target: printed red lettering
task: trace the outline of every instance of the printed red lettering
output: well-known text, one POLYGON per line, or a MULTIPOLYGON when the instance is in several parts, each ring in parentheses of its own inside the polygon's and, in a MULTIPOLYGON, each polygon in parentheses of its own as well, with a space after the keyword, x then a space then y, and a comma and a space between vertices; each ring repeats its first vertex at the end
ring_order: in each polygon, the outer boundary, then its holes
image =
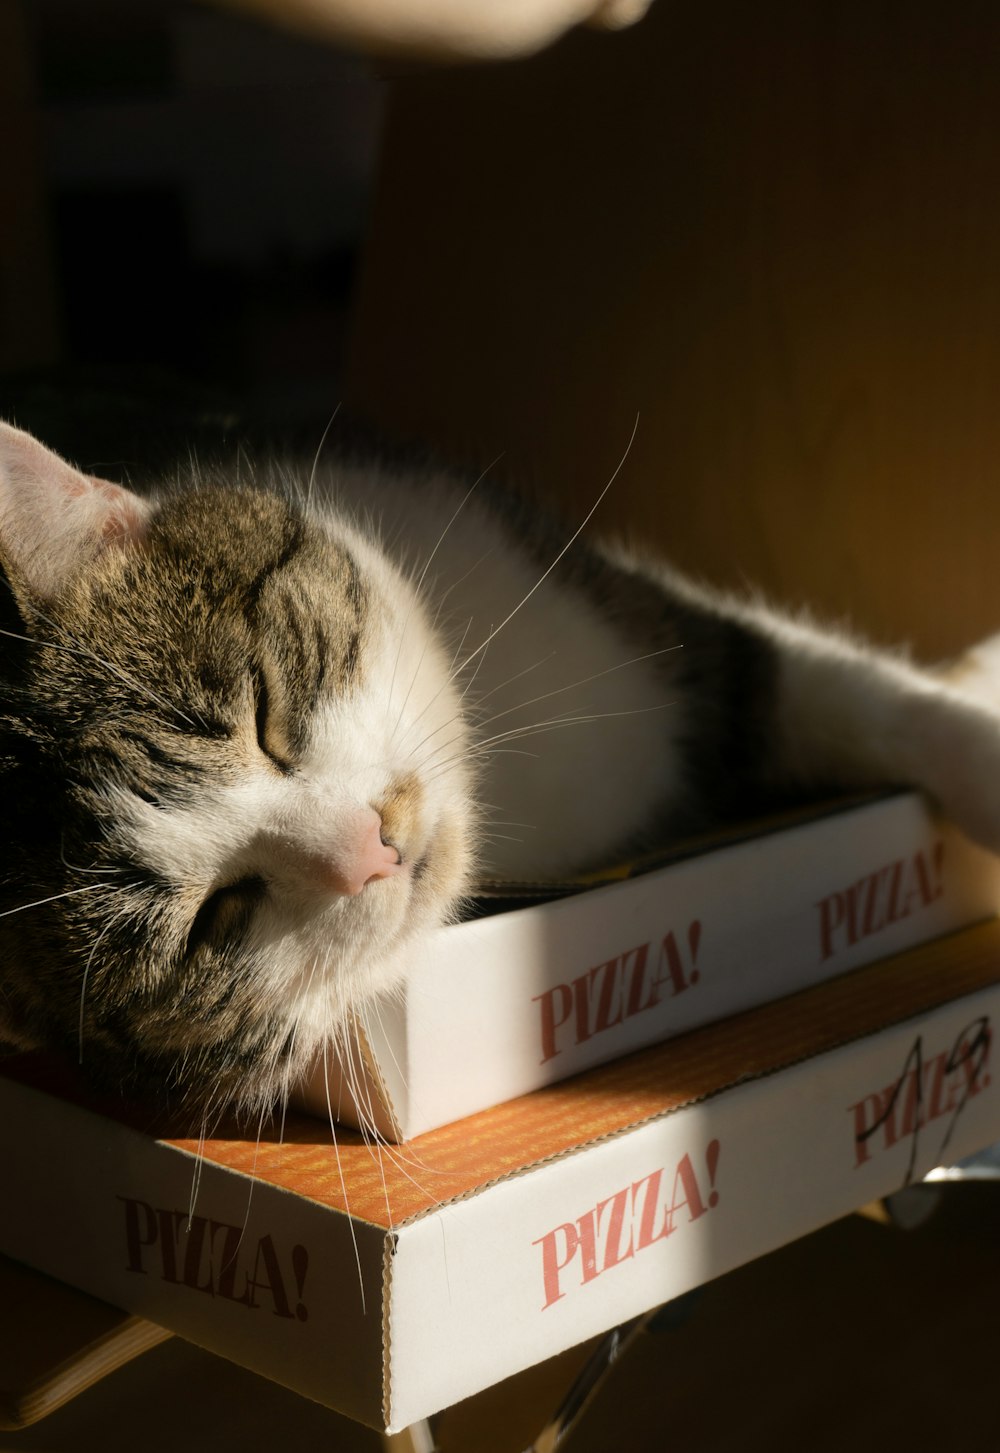
POLYGON ((904 1080, 902 1121, 897 1137, 895 1123, 892 1127, 894 1133, 891 1141, 888 1135, 888 1121, 887 1126, 886 1144, 891 1145, 896 1138, 910 1136, 920 1129, 925 1122, 921 1112, 922 1106, 923 1077, 914 1070, 904 1080))
POLYGON ((254 1309, 267 1301, 277 1317, 308 1320, 308 1309, 302 1299, 309 1258, 307 1249, 299 1244, 291 1248, 291 1268, 299 1300, 293 1312, 291 1308, 281 1258, 272 1235, 264 1234, 254 1244, 252 1276, 239 1266, 239 1253, 244 1241, 244 1228, 167 1208, 155 1208, 138 1199, 117 1196, 124 1207, 126 1270, 141 1275, 157 1274, 164 1282, 212 1296, 218 1296, 254 1309), (242 1287, 237 1291, 238 1278, 242 1277, 242 1287))
POLYGON ((212 1247, 216 1247, 217 1233, 222 1232, 222 1244, 218 1254, 218 1277, 216 1291, 220 1297, 247 1305, 251 1303, 251 1292, 246 1283, 247 1279, 244 1274, 244 1287, 241 1294, 237 1295, 235 1290, 238 1267, 238 1255, 242 1239, 242 1228, 222 1223, 212 1222, 210 1232, 212 1247))
POLYGON ((684 1154, 674 1167, 670 1205, 662 1206, 660 1194, 667 1173, 662 1167, 606 1197, 573 1222, 564 1222, 531 1243, 540 1248, 544 1310, 566 1296, 565 1277, 572 1271, 577 1284, 583 1287, 613 1268, 633 1259, 635 1255, 674 1234, 680 1222, 691 1224, 719 1204, 719 1193, 713 1187, 718 1170, 720 1143, 714 1140, 706 1150, 705 1163, 709 1183, 713 1188, 706 1204, 690 1154, 684 1154), (657 1216, 662 1210, 661 1224, 656 1226, 657 1216), (686 1219, 679 1215, 686 1208, 686 1219))
POLYGON ((214 1287, 211 1264, 206 1234, 209 1225, 204 1217, 196 1216, 190 1218, 185 1228, 186 1237, 183 1264, 183 1283, 195 1290, 214 1295, 214 1287), (198 1279, 204 1270, 204 1280, 198 1279))
POLYGON ((871 1139, 875 1128, 882 1123, 887 1112, 889 1091, 885 1096, 877 1093, 869 1095, 849 1108, 854 1118, 854 1138, 857 1167, 871 1158, 871 1139))
POLYGON ((125 1233, 127 1260, 127 1269, 132 1272, 146 1275, 146 1269, 143 1264, 143 1249, 155 1245, 158 1235, 157 1219, 155 1210, 144 1202, 119 1196, 125 1207, 125 1233))
POLYGON ((950 1049, 926 1057, 922 1035, 918 1034, 907 1055, 897 1080, 883 1089, 868 1095, 848 1107, 854 1126, 855 1167, 866 1164, 878 1150, 890 1150, 901 1141, 910 1142, 910 1159, 906 1184, 915 1170, 920 1133, 936 1121, 948 1119, 939 1147, 942 1151, 950 1139, 952 1127, 969 1099, 989 1086, 987 1067, 992 1038, 989 1019, 984 1015, 963 1030, 950 1049))
POLYGON ((935 894, 932 888, 930 871, 923 852, 918 851, 914 859, 914 865, 916 880, 916 885, 920 898, 924 905, 930 905, 934 900, 935 894))
POLYGON ((591 1038, 590 1017, 590 986, 602 966, 596 966, 573 981, 576 1034, 576 1043, 580 1044, 591 1038))
POLYGON ((928 1119, 933 1120, 953 1109, 955 1086, 953 1080, 946 1080, 946 1056, 942 1053, 935 1056, 928 1068, 929 1081, 928 1108, 928 1119), (947 1099, 943 1099, 946 1083, 948 1088, 947 1099))
POLYGON ((633 1201, 636 1202, 640 1188, 645 1188, 642 1202, 637 1249, 645 1249, 661 1238, 663 1233, 653 1231, 658 1207, 663 1172, 659 1169, 651 1175, 632 1184, 633 1201))
POLYGON ((859 885, 853 885, 847 890, 846 901, 846 920, 848 944, 853 946, 858 940, 858 909, 859 885))
POLYGON ((599 1273, 597 1241, 597 1221, 596 1212, 592 1211, 577 1220, 578 1243, 582 1269, 582 1281, 587 1282, 594 1280, 599 1273))
POLYGON ((159 1240, 163 1280, 175 1283, 179 1281, 177 1262, 177 1228, 180 1217, 176 1212, 160 1209, 156 1212, 159 1230, 159 1240))
POLYGON ((533 998, 532 1002, 538 1003, 540 1007, 542 1054, 542 1063, 554 1057, 560 1052, 556 1044, 556 1031, 568 1020, 573 1004, 573 993, 568 985, 560 984, 542 994, 533 998))
POLYGON ((845 899, 843 893, 837 892, 821 900, 818 906, 820 918, 820 961, 822 962, 833 955, 836 950, 834 936, 843 923, 845 916, 845 899))
POLYGON ((622 1023, 624 1005, 623 1004, 622 982, 625 955, 600 966, 598 971, 601 981, 597 1015, 594 1031, 598 1033, 622 1023))
POLYGON ((598 1203, 595 1217, 600 1230, 601 1216, 606 1207, 611 1207, 602 1268, 606 1269, 632 1257, 634 1253, 632 1233, 630 1229, 627 1247, 622 1246, 622 1232, 630 1199, 631 1187, 626 1187, 611 1197, 598 1203))
POLYGON ((689 1155, 685 1154, 678 1164, 675 1175, 671 1203, 665 1212, 663 1236, 670 1236, 675 1228, 674 1219, 677 1213, 682 1207, 687 1206, 690 1221, 694 1221, 706 1212, 706 1208, 702 1200, 697 1180, 689 1155))
POLYGON ((886 917, 887 924, 899 921, 905 915, 901 910, 899 899, 902 879, 902 861, 896 861, 891 868, 889 891, 889 899, 886 917))
POLYGON ((560 1288, 560 1274, 572 1261, 579 1243, 579 1238, 576 1225, 572 1223, 564 1223, 531 1244, 542 1247, 542 1268, 545 1297, 543 1310, 566 1295, 560 1288), (561 1252, 559 1242, 561 1236, 563 1243, 561 1252))
POLYGON ((293 1316, 286 1293, 279 1264, 272 1237, 265 1234, 258 1243, 253 1274, 247 1281, 248 1306, 257 1307, 256 1293, 261 1289, 271 1297, 274 1315, 285 1318, 293 1316))
POLYGON ((986 1059, 986 1054, 978 1058, 973 1047, 967 1041, 963 1041, 960 1047, 960 1055, 958 1066, 964 1078, 963 1092, 969 1097, 975 1096, 987 1087, 988 1079, 983 1072, 986 1059))
POLYGON ((936 843, 933 850, 933 869, 924 850, 917 850, 911 857, 895 860, 847 887, 831 893, 817 902, 819 947, 819 959, 821 963, 919 910, 930 906, 944 891, 940 873, 944 845, 936 843))
POLYGON ((650 1005, 658 1003, 660 998, 660 988, 669 988, 674 997, 688 989, 689 984, 685 976, 681 955, 673 932, 669 932, 662 940, 659 954, 656 974, 651 983, 650 990, 650 1005))
POLYGON ((863 888, 865 906, 863 919, 861 937, 867 937, 884 927, 884 919, 881 914, 881 899, 880 890, 888 869, 883 868, 863 881, 863 885, 859 884, 859 888, 863 888))
POLYGON ((649 945, 643 944, 637 948, 631 950, 622 957, 626 960, 632 957, 632 964, 628 974, 629 982, 627 1000, 626 1016, 630 1017, 651 1007, 654 1001, 642 992, 647 988, 646 971, 648 961, 649 945))
POLYGON ((655 975, 650 974, 650 943, 645 943, 628 949, 618 956, 588 969, 569 983, 561 983, 531 999, 538 1006, 541 1060, 543 1064, 573 1045, 578 1046, 659 1004, 665 992, 673 997, 689 989, 698 980, 697 957, 702 925, 696 920, 687 927, 689 967, 673 932, 669 932, 660 942, 655 975))

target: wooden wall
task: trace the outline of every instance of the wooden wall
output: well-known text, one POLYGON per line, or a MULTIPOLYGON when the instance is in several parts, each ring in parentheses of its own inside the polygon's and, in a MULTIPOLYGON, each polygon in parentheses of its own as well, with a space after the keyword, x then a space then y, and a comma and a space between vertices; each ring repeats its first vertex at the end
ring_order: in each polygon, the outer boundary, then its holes
POLYGON ((712 6, 658 0, 644 23, 617 36, 578 34, 531 62, 404 75, 394 85, 368 259, 358 304, 348 402, 395 429, 481 460, 505 450, 501 468, 540 482, 579 516, 615 468, 639 415, 636 441, 600 519, 657 541, 681 564, 720 582, 754 581, 782 600, 807 602, 888 641, 912 639, 925 654, 943 654, 1000 624, 1000 6, 973 0, 954 6, 922 0, 724 0, 712 6))

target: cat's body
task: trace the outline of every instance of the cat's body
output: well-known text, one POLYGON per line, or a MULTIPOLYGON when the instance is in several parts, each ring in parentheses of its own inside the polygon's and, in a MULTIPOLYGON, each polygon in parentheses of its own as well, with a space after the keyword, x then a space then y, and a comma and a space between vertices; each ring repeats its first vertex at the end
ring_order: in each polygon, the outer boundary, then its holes
MULTIPOLYGON (((700 590, 628 552, 586 547, 502 495, 431 472, 403 475, 372 466, 265 464, 250 487, 215 478, 175 482, 143 498, 79 474, 19 431, 0 425, 0 561, 9 587, 0 606, 0 769, 8 826, 0 860, 0 1034, 13 1044, 48 1044, 76 1056, 101 1079, 212 1112, 229 1103, 261 1109, 284 1093, 357 1004, 400 977, 415 937, 453 912, 477 873, 516 878, 565 875, 794 791, 901 783, 924 787, 977 838, 1000 849, 1000 719, 956 685, 808 625, 700 590)), ((967 682, 988 697, 994 666, 987 651, 967 682)))

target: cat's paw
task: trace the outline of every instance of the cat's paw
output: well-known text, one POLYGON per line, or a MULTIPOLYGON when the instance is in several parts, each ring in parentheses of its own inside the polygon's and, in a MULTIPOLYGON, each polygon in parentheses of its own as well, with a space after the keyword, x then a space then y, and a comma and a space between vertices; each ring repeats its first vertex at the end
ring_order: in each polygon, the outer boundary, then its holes
POLYGON ((966 697, 1000 713, 1000 631, 984 639, 968 649, 958 657, 936 669, 933 675, 966 697))
POLYGON ((963 829, 971 838, 1000 855, 1000 686, 994 703, 982 696, 958 695, 955 689, 917 701, 908 715, 908 730, 904 753, 909 756, 913 784, 926 788, 946 817, 963 829))

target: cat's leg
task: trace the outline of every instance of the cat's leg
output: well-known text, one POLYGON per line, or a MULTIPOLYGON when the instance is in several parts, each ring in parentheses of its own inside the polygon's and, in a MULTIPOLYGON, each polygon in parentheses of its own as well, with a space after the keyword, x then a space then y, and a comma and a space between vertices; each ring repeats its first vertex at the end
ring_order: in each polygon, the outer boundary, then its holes
MULTIPOLYGON (((1000 853, 1000 638, 990 639, 965 659, 962 673, 921 669, 901 654, 878 650, 848 634, 818 627, 810 620, 701 587, 654 558, 620 546, 604 546, 586 557, 573 582, 630 631, 636 651, 653 649, 672 710, 665 715, 675 762, 664 818, 674 828, 758 810, 784 795, 897 786, 923 790, 945 814, 978 841, 1000 853)), ((635 753, 607 752, 605 772, 631 791, 627 773, 635 753), (622 770, 613 774, 609 765, 622 760, 622 770)))
POLYGON ((953 687, 964 696, 977 701, 989 708, 1000 712, 1000 633, 996 633, 973 646, 954 659, 933 669, 933 673, 939 680, 953 687))
POLYGON ((748 629, 764 636, 774 652, 774 712, 775 754, 770 769, 778 780, 805 786, 814 781, 853 787, 899 784, 924 789, 946 815, 984 845, 1000 852, 1000 712, 983 703, 988 675, 982 655, 977 676, 966 672, 966 687, 975 679, 982 689, 977 696, 962 687, 960 675, 951 680, 898 658, 768 611, 754 609, 743 616, 748 629))

